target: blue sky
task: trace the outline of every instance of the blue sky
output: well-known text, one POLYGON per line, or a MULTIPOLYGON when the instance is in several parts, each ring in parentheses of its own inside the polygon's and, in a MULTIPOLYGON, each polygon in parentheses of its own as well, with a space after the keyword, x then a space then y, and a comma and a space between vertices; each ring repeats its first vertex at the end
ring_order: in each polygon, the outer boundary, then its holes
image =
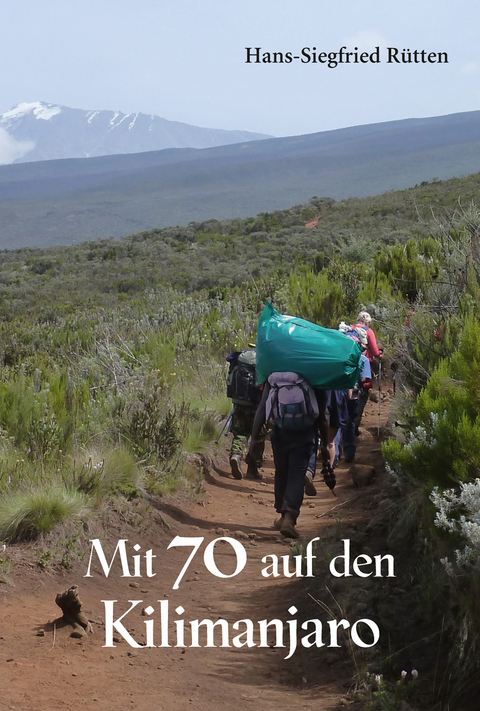
POLYGON ((480 44, 478 40, 480 4, 469 0, 404 0, 402 4, 388 0, 347 0, 337 3, 314 0, 243 0, 237 3, 230 0, 100 0, 3 0, 0 30, 0 58, 3 80, 0 95, 0 114, 21 102, 44 101, 82 109, 105 109, 148 113, 200 126, 257 131, 278 136, 309 133, 354 125, 415 117, 424 117, 480 109, 480 44), (336 52, 343 46, 370 52, 375 48, 397 47, 448 53, 449 64, 373 65, 345 65, 332 69, 320 64, 245 64, 245 47, 262 47, 262 51, 299 53, 303 47, 316 47, 318 51, 336 52))

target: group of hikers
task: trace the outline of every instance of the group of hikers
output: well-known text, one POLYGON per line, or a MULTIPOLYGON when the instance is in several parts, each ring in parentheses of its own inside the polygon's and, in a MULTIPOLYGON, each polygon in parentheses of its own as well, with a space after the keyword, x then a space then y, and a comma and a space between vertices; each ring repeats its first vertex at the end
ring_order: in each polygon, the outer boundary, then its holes
POLYGON ((257 386, 255 344, 249 344, 249 350, 232 352, 226 359, 229 364, 227 383, 227 395, 232 399, 231 430, 233 437, 229 460, 232 476, 237 479, 243 479, 242 465, 246 449, 247 478, 262 479, 262 467, 266 435, 269 431, 275 465, 274 504, 279 517, 273 525, 286 538, 299 538, 296 526, 304 495, 315 496, 317 492, 314 481, 317 457, 321 458, 323 480, 333 493, 336 484, 335 469, 338 462, 341 441, 345 462, 352 462, 355 457, 359 427, 372 384, 371 363, 382 355, 371 327, 371 316, 367 311, 361 311, 354 325, 340 323, 339 331, 359 345, 361 350, 361 360, 358 379, 354 387, 347 390, 330 390, 314 388, 297 372, 272 372, 262 386, 257 386))

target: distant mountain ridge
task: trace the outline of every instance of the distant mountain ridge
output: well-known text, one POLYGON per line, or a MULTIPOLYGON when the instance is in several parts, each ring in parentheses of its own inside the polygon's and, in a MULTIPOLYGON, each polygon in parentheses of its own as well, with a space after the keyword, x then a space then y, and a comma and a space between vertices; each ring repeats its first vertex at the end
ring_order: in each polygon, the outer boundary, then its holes
POLYGON ((73 158, 85 158, 116 154, 127 154, 185 147, 205 148, 270 138, 266 135, 246 131, 203 128, 142 113, 128 114, 108 110, 89 111, 40 102, 22 103, 0 115, 0 126, 12 137, 23 144, 26 152, 14 162, 25 162, 73 158))
POLYGON ((411 187, 436 178, 442 180, 480 172, 480 111, 421 119, 411 119, 354 127, 299 136, 270 139, 204 149, 187 148, 93 158, 34 162, 0 166, 0 249, 70 243, 113 236, 119 237, 145 230, 208 220, 246 217, 306 203, 313 196, 327 196, 338 200, 351 197, 360 198, 411 187))

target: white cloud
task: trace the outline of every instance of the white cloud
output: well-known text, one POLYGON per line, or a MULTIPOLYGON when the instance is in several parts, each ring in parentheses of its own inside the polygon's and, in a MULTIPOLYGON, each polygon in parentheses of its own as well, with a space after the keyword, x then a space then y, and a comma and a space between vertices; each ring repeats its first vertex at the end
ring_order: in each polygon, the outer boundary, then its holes
POLYGON ((348 48, 357 47, 361 50, 367 50, 379 46, 381 47, 388 46, 388 41, 386 37, 380 33, 374 30, 364 30, 344 39, 345 44, 348 48))
POLYGON ((480 67, 479 63, 475 62, 470 62, 465 64, 460 67, 460 72, 465 75, 470 76, 476 75, 476 74, 480 73, 480 67))
POLYGON ((0 127, 0 165, 9 164, 22 157, 34 148, 34 142, 30 141, 19 141, 14 138, 4 129, 0 127))

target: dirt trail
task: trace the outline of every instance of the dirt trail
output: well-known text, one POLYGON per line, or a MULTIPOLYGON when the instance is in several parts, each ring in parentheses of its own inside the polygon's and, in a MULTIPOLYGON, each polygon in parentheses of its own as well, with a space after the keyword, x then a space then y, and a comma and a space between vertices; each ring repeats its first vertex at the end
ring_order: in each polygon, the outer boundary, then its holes
MULTIPOLYGON (((26 564, 16 566, 9 585, 0 584, 0 710, 39 711, 68 710, 83 707, 106 711, 111 709, 172 710, 194 709, 213 711, 227 708, 277 710, 280 705, 322 711, 340 708, 352 681, 353 665, 346 649, 335 655, 327 647, 298 650, 290 660, 283 660, 287 652, 280 648, 155 648, 133 649, 123 640, 113 649, 105 647, 105 609, 102 600, 116 600, 115 619, 130 607, 128 600, 143 600, 123 622, 139 643, 145 644, 145 617, 140 614, 141 607, 155 607, 155 643, 159 645, 159 600, 169 600, 172 631, 178 605, 185 607, 184 620, 225 618, 231 622, 243 619, 289 619, 288 608, 293 604, 301 608, 321 583, 315 579, 263 578, 260 572, 266 565, 260 560, 268 554, 287 555, 291 544, 273 530, 273 468, 270 452, 264 466, 264 481, 234 480, 229 475, 225 458, 207 473, 203 503, 159 500, 156 522, 146 533, 136 534, 132 528, 110 531, 106 550, 109 561, 118 538, 129 538, 129 545, 140 544, 142 551, 153 548, 155 578, 123 578, 118 564, 107 579, 96 565, 93 578, 85 578, 88 556, 78 570, 60 573, 26 564), (222 535, 237 537, 247 550, 248 560, 245 569, 236 577, 225 579, 214 577, 205 568, 202 555, 197 555, 176 591, 171 589, 191 549, 166 547, 175 536, 205 536, 205 544, 222 535), (83 639, 70 638, 71 628, 51 625, 59 611, 54 604, 55 594, 78 583, 84 610, 93 624, 95 634, 83 639), (45 629, 45 636, 36 636, 39 628, 45 629)), ((343 460, 337 470, 336 499, 317 477, 318 497, 305 499, 297 528, 306 542, 336 521, 340 511, 343 523, 363 531, 381 493, 377 485, 355 490, 343 460)), ((359 443, 356 461, 382 468, 379 440, 371 434, 359 443)), ((215 559, 221 571, 232 571, 232 550, 228 543, 215 545, 215 559)), ((377 404, 367 404, 363 429, 375 431, 377 404)))

